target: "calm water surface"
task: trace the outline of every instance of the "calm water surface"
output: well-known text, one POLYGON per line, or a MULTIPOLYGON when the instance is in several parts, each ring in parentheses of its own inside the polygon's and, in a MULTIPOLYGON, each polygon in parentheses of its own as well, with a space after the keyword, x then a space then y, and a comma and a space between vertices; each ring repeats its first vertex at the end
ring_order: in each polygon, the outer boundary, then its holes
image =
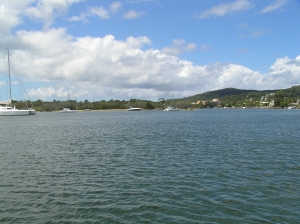
POLYGON ((155 111, 130 112, 126 111, 90 112, 79 112, 75 114, 47 113, 39 113, 35 116, 19 117, 0 117, 0 222, 5 223, 300 223, 300 147, 299 143, 300 125, 300 110, 220 109, 205 109, 203 110, 171 112, 155 111))

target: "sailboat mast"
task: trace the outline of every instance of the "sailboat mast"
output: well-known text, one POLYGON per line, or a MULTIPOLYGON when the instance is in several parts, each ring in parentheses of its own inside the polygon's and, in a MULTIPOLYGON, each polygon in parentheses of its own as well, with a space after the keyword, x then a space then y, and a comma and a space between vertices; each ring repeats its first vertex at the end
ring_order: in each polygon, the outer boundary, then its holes
POLYGON ((68 97, 67 102, 69 109, 70 107, 69 94, 69 88, 68 91, 68 97))
POLYGON ((9 53, 9 49, 7 49, 8 51, 8 71, 9 85, 9 91, 10 101, 11 99, 11 84, 10 69, 10 62, 9 53))

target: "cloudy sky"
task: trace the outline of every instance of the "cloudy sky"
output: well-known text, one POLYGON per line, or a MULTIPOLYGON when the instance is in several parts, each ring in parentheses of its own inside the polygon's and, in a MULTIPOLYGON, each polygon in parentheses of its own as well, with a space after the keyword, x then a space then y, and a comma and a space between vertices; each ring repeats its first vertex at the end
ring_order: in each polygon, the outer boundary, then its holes
MULTIPOLYGON (((10 48, 10 58, 31 100, 41 99, 47 101, 67 99, 69 93, 71 99, 95 101, 112 99, 127 100, 132 98, 156 101, 161 98, 179 98, 228 87, 259 90, 285 88, 300 84, 300 16, 300 0, 216 0, 212 1, 178 0, 124 0, 120 1, 98 0, 0 0, 0 86, 0 100, 7 99, 7 90, 4 86, 5 76, 8 72, 7 63, 7 48, 10 48)), ((15 89, 17 85, 13 82, 13 99, 21 98, 21 94, 15 89)))

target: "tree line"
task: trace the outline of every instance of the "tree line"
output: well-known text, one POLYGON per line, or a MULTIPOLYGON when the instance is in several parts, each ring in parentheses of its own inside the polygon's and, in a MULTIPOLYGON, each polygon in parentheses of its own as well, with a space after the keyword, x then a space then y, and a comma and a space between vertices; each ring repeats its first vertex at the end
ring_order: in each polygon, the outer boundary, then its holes
POLYGON ((13 103, 19 109, 33 106, 38 111, 58 111, 65 107, 69 107, 70 109, 83 110, 87 109, 96 110, 127 109, 131 106, 134 107, 139 107, 143 109, 163 109, 170 105, 176 107, 183 109, 198 108, 227 107, 257 107, 261 106, 262 96, 267 102, 274 101, 274 107, 279 108, 283 108, 297 102, 300 98, 300 86, 294 86, 290 88, 278 90, 265 90, 261 91, 255 90, 243 90, 232 88, 228 88, 220 90, 212 91, 184 98, 174 99, 170 99, 160 98, 155 102, 148 100, 133 99, 127 100, 104 100, 92 102, 86 100, 78 102, 74 100, 62 101, 58 100, 48 101, 44 101, 40 99, 31 102, 27 102, 27 106, 24 101, 13 101, 13 103), (212 99, 218 99, 219 102, 213 102, 212 99), (202 102, 198 104, 191 104, 198 101, 202 102), (201 103, 205 100, 205 104, 201 103))

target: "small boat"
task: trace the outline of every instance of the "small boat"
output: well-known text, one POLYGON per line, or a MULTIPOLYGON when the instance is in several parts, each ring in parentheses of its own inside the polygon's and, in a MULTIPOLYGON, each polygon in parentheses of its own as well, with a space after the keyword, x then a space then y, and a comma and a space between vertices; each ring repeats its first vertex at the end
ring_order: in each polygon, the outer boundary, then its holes
POLYGON ((287 109, 296 109, 296 107, 292 106, 288 106, 287 109))
POLYGON ((86 109, 83 111, 91 111, 91 109, 86 109))
POLYGON ((134 108, 130 106, 131 107, 127 110, 130 111, 140 111, 142 109, 140 108, 134 108))
MULTIPOLYGON (((63 113, 75 113, 76 111, 77 110, 72 110, 68 107, 63 108, 61 111, 58 112, 63 113)), ((69 97, 69 89, 68 92, 68 102, 70 100, 69 97)), ((69 103, 70 105, 70 102, 69 103)))
MULTIPOLYGON (((166 111, 180 111, 180 109, 179 108, 175 108, 172 106, 169 106, 163 110, 166 111)), ((172 94, 172 104, 173 102, 173 92, 172 94)))
POLYGON ((163 110, 166 111, 180 111, 180 109, 179 108, 175 108, 171 106, 168 107, 163 110))
POLYGON ((58 112, 63 113, 75 113, 76 111, 77 110, 72 110, 69 108, 64 108, 60 111, 58 112))

